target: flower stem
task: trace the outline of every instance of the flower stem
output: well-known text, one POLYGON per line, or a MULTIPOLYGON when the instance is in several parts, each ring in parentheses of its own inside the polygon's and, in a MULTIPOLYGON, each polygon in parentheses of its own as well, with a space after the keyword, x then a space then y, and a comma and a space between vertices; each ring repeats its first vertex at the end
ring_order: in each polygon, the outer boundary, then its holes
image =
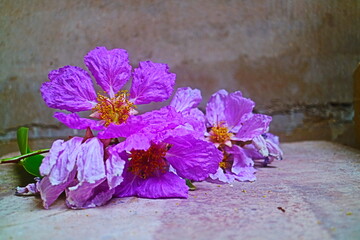
POLYGON ((39 150, 33 151, 29 153, 24 154, 14 157, 2 159, 1 158, 0 163, 11 163, 18 162, 23 159, 36 155, 37 155, 49 152, 50 149, 41 149, 39 150))

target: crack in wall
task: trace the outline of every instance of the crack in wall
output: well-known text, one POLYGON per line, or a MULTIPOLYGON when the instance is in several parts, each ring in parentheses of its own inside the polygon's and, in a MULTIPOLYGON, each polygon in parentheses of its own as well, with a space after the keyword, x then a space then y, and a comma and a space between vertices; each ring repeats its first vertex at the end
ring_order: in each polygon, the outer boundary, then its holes
POLYGON ((286 105, 285 109, 275 110, 271 110, 271 108, 264 110, 259 110, 255 109, 255 112, 270 115, 272 116, 277 115, 293 115, 298 113, 302 113, 308 118, 312 118, 333 119, 340 122, 352 122, 354 115, 353 102, 330 102, 323 104, 310 104, 304 105, 300 104, 292 105, 286 105))

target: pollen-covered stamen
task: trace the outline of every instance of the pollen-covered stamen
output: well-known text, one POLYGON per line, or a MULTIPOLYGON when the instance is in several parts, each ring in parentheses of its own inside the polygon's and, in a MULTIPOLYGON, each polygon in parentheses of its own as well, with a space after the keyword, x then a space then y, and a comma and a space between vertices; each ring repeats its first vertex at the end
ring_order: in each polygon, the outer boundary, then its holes
POLYGON ((117 93, 114 98, 109 98, 99 94, 97 98, 98 104, 92 109, 93 113, 89 116, 105 121, 105 126, 107 126, 111 123, 118 124, 124 123, 134 110, 136 106, 128 100, 129 93, 125 90, 124 90, 117 93))
POLYGON ((228 131, 228 128, 223 126, 224 125, 219 124, 211 128, 209 137, 211 142, 215 143, 220 145, 230 143, 231 137, 234 135, 228 131))
POLYGON ((167 172, 169 168, 169 165, 165 158, 166 153, 168 148, 166 144, 157 144, 159 145, 152 144, 148 150, 132 150, 130 155, 130 159, 129 166, 128 170, 139 177, 146 179, 149 177, 158 176, 167 172))

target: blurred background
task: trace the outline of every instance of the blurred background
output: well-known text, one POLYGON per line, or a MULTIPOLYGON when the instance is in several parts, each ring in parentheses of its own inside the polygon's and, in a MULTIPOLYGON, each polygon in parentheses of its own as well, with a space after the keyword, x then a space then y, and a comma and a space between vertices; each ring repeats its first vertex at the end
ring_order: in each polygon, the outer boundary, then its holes
MULTIPOLYGON (((273 116, 271 132, 279 135, 282 142, 309 140, 329 140, 356 147, 353 99, 354 81, 352 75, 360 59, 360 1, 356 0, 252 0, 217 1, 213 0, 149 1, 125 0, 121 1, 27 0, 0 0, 0 154, 17 150, 15 142, 17 127, 30 126, 30 137, 43 147, 50 147, 48 139, 61 138, 82 132, 67 129, 52 117, 54 110, 47 107, 41 97, 39 90, 41 84, 46 81, 48 72, 66 65, 74 65, 84 68, 83 57, 86 53, 97 46, 105 46, 109 49, 122 48, 128 51, 133 68, 137 66, 139 61, 151 60, 168 64, 172 72, 177 74, 177 87, 189 86, 200 89, 204 97, 200 107, 204 108, 209 97, 216 91, 223 88, 229 91, 239 91, 256 102, 256 112, 273 116)), ((155 103, 152 107, 161 107, 155 103)))

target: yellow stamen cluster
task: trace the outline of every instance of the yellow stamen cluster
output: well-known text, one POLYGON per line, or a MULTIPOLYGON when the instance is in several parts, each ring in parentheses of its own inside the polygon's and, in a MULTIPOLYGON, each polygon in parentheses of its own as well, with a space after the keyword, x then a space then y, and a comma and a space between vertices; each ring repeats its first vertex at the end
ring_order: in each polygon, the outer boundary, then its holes
POLYGON ((130 111, 135 108, 135 105, 127 99, 129 95, 125 89, 116 94, 114 98, 109 98, 99 94, 97 98, 98 104, 93 108, 93 112, 95 113, 98 118, 105 121, 105 126, 107 126, 111 123, 118 124, 124 123, 130 115, 130 111))
POLYGON ((212 127, 210 131, 210 141, 220 144, 224 144, 230 140, 233 135, 233 134, 228 131, 227 127, 225 127, 221 125, 217 125, 217 126, 212 127))
POLYGON ((129 167, 128 170, 134 174, 146 180, 148 177, 156 176, 160 174, 166 173, 168 170, 168 164, 165 157, 167 150, 166 146, 155 145, 151 145, 151 147, 147 150, 133 150, 131 151, 129 167))

